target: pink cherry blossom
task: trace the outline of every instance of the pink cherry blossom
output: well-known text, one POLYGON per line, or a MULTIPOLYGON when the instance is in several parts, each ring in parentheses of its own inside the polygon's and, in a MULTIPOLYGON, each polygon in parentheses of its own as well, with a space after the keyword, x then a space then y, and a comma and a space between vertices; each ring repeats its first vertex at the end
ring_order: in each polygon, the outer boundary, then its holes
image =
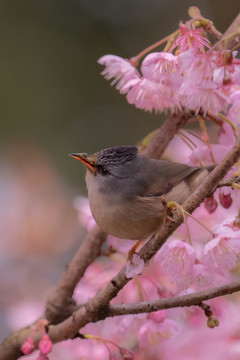
POLYGON ((126 277, 128 278, 132 278, 142 273, 144 266, 144 260, 140 258, 141 257, 137 254, 133 254, 132 260, 128 260, 126 266, 126 277))
POLYGON ((104 70, 101 74, 108 80, 113 79, 111 83, 111 85, 115 85, 116 83, 116 89, 121 90, 124 85, 130 80, 139 79, 140 77, 139 73, 138 72, 134 66, 127 60, 115 55, 105 55, 98 60, 98 64, 105 65, 105 69, 104 70))
POLYGON ((173 89, 178 89, 182 83, 183 79, 178 66, 178 60, 176 56, 171 53, 160 52, 158 53, 152 53, 147 56, 144 60, 141 68, 143 76, 147 79, 155 82, 159 82, 173 89))
POLYGON ((173 240, 173 241, 165 243, 156 255, 155 260, 160 263, 160 265, 164 270, 167 273, 175 278, 186 276, 192 269, 195 262, 197 256, 196 252, 193 247, 186 243, 180 240, 173 240))
POLYGON ((193 292, 210 288, 214 286, 217 286, 222 284, 221 280, 215 271, 210 271, 210 269, 206 267, 202 264, 198 263, 193 265, 192 271, 188 273, 186 277, 180 277, 176 278, 176 282, 177 288, 178 293, 183 294, 193 293, 193 292))
POLYGON ((127 99, 130 104, 134 104, 137 108, 152 112, 152 110, 159 111, 163 111, 169 108, 173 110, 179 108, 180 108, 179 95, 172 90, 164 85, 160 83, 156 83, 144 78, 137 81, 129 81, 122 89, 124 92, 127 88, 127 99))
POLYGON ((141 326, 139 330, 138 335, 139 344, 140 348, 144 348, 150 346, 155 346, 162 342, 167 340, 171 338, 178 330, 178 326, 176 322, 170 319, 166 319, 162 322, 157 322, 153 320, 149 319, 141 326))
POLYGON ((220 237, 216 237, 205 245, 203 253, 202 262, 209 268, 214 268, 218 273, 223 275, 232 268, 236 265, 237 257, 239 255, 239 251, 231 245, 230 240, 220 237))
POLYGON ((189 50, 183 53, 182 53, 177 56, 179 69, 181 70, 184 75, 184 80, 185 84, 187 83, 196 85, 200 83, 204 80, 211 80, 213 76, 214 69, 216 68, 217 52, 210 51, 203 53, 197 53, 193 50, 189 50))
POLYGON ((180 26, 180 30, 182 34, 182 35, 177 38, 175 42, 175 47, 178 47, 181 53, 186 51, 190 49, 192 49, 197 52, 197 51, 204 52, 204 46, 209 48, 210 43, 209 40, 202 36, 200 35, 203 33, 203 29, 193 29, 191 30, 186 26, 182 24, 180 26))
POLYGON ((214 116, 221 111, 226 111, 230 101, 229 99, 214 82, 209 80, 206 80, 196 85, 193 82, 190 86, 188 83, 182 87, 180 91, 183 96, 183 98, 181 102, 183 106, 185 106, 196 111, 197 114, 201 108, 205 112, 210 111, 214 116))

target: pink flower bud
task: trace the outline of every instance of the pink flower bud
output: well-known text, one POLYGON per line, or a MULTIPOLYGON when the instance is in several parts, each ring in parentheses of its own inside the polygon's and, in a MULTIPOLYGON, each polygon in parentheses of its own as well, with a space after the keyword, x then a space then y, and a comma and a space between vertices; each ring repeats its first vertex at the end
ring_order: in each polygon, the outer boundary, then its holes
POLYGON ((160 311, 153 312, 148 314, 147 318, 157 322, 162 322, 165 318, 165 311, 163 310, 158 310, 160 311))
POLYGON ((52 343, 48 335, 46 334, 44 335, 43 335, 38 345, 39 348, 41 353, 44 355, 48 354, 52 349, 52 343))
POLYGON ((219 194, 219 199, 220 203, 223 207, 227 209, 232 205, 232 201, 233 201, 230 193, 226 194, 222 193, 219 194))
POLYGON ((24 342, 21 347, 21 350, 24 355, 27 355, 32 353, 34 349, 34 342, 32 337, 28 337, 24 342))
POLYGON ((124 360, 133 360, 134 358, 134 353, 125 348, 120 348, 119 351, 124 360))
POLYGON ((218 205, 218 204, 213 195, 205 199, 204 204, 206 209, 210 214, 214 212, 216 209, 218 205))

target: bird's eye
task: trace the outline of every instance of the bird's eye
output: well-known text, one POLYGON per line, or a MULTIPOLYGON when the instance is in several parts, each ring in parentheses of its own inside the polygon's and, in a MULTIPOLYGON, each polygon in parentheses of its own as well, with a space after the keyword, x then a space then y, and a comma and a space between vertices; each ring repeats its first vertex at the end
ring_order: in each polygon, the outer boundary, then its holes
POLYGON ((101 166, 100 168, 99 166, 99 170, 98 168, 100 175, 101 175, 105 176, 109 174, 109 171, 105 168, 101 166))

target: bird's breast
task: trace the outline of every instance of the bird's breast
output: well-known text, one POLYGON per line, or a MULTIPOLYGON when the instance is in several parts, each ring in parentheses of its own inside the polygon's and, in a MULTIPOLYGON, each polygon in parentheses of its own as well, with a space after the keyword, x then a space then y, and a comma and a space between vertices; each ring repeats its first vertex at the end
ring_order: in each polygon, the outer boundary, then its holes
POLYGON ((123 199, 117 194, 108 194, 99 192, 89 191, 89 200, 92 213, 95 220, 103 230, 112 235, 120 238, 137 240, 146 238, 155 232, 160 225, 163 216, 162 213, 162 204, 160 198, 145 198, 136 196, 136 197, 130 200, 123 199))

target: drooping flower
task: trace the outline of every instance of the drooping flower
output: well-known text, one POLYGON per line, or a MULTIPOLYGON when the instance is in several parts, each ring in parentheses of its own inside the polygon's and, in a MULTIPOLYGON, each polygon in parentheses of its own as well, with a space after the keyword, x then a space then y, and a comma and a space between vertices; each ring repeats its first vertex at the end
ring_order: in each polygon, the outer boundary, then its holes
POLYGON ((182 24, 180 26, 180 30, 182 35, 177 38, 175 42, 175 47, 179 47, 178 48, 181 53, 186 51, 190 49, 192 49, 197 52, 197 51, 204 52, 204 46, 209 48, 210 43, 209 40, 202 36, 203 30, 204 29, 193 29, 191 30, 186 26, 182 24))
POLYGON ((180 240, 176 240, 165 243, 156 255, 155 260, 160 262, 161 267, 163 268, 165 272, 174 277, 174 279, 185 276, 191 272, 197 256, 196 252, 193 247, 186 243, 180 240))
POLYGON ((183 78, 180 72, 178 64, 178 60, 176 56, 171 53, 163 52, 155 52, 157 53, 152 53, 147 56, 144 60, 141 67, 142 73, 145 78, 154 82, 159 82, 173 89, 178 89, 183 81, 183 78))
POLYGON ((184 80, 185 84, 188 83, 195 84, 195 85, 200 83, 204 80, 211 80, 213 76, 214 69, 216 68, 217 53, 213 51, 210 51, 202 53, 197 53, 193 50, 189 50, 183 53, 182 53, 177 56, 179 69, 180 69, 184 76, 184 80))
POLYGON ((161 83, 157 83, 144 78, 137 81, 133 80, 126 83, 126 84, 122 89, 123 92, 127 91, 127 99, 130 104, 134 104, 137 108, 152 112, 154 109, 157 113, 159 111, 163 111, 169 108, 173 110, 181 108, 178 94, 172 90, 161 83))
POLYGON ((121 91, 122 87, 129 81, 131 80, 135 80, 140 78, 140 76, 138 72, 134 66, 127 60, 115 55, 105 55, 98 60, 98 63, 105 66, 104 72, 100 73, 108 80, 113 79, 111 83, 111 85, 115 85, 116 83, 116 88, 121 91))
POLYGON ((203 253, 202 262, 209 268, 214 268, 217 273, 223 275, 235 266, 239 252, 237 249, 232 246, 230 240, 222 237, 216 237, 210 241, 205 245, 203 253))
POLYGON ((229 97, 224 94, 215 82, 208 80, 206 80, 196 85, 188 82, 179 90, 183 97, 181 102, 183 106, 187 107, 194 110, 198 113, 201 108, 205 112, 210 111, 214 115, 218 114, 221 110, 222 111, 226 112, 228 106, 230 102, 229 97))

